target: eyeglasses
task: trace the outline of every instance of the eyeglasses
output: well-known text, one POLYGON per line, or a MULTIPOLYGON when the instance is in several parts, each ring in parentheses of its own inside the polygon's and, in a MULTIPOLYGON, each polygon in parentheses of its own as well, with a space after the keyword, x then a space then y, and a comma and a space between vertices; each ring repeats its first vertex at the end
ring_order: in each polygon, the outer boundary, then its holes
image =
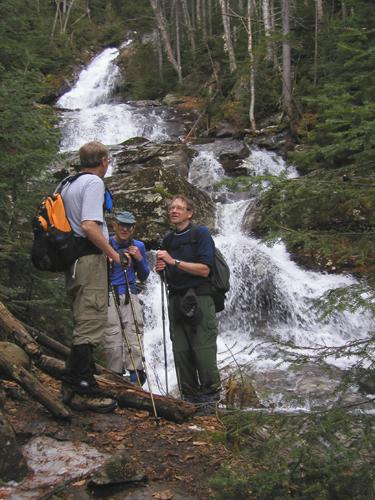
POLYGON ((189 208, 177 205, 176 206, 172 205, 174 206, 170 206, 168 210, 169 212, 176 211, 181 212, 186 211, 190 211, 190 209, 189 208))
POLYGON ((134 224, 126 223, 117 222, 117 224, 123 228, 123 229, 127 229, 130 230, 134 228, 134 224))

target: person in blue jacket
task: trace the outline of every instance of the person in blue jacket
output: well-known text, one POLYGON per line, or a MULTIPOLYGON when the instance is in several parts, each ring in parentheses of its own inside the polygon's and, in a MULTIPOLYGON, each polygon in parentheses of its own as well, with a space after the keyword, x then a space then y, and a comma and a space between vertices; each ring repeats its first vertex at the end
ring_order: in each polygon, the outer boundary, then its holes
POLYGON ((142 304, 138 296, 139 291, 136 282, 137 278, 141 283, 145 281, 149 275, 150 271, 147 260, 145 246, 143 242, 133 238, 136 220, 132 212, 125 211, 115 215, 113 222, 114 235, 110 237, 110 243, 116 252, 125 255, 126 272, 119 263, 112 263, 110 270, 110 284, 111 291, 109 301, 108 319, 104 337, 104 350, 108 368, 122 375, 129 371, 131 382, 143 385, 146 380, 146 376, 142 359, 144 324, 142 304), (136 322, 139 328, 137 333, 136 322))

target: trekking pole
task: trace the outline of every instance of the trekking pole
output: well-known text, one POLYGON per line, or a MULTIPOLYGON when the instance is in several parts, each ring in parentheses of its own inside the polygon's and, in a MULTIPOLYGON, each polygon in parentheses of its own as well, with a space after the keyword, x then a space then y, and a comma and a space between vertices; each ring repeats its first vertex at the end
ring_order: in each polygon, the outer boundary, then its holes
POLYGON ((165 271, 164 271, 160 274, 161 282, 161 293, 162 311, 162 315, 163 337, 164 359, 165 377, 166 395, 168 396, 169 394, 168 383, 168 364, 167 360, 166 337, 165 314, 165 300, 164 296, 165 282, 165 271))
MULTIPOLYGON (((177 364, 175 362, 175 367, 177 379, 177 382, 181 398, 183 393, 182 390, 181 380, 179 368, 177 364)), ((170 305, 169 294, 166 287, 165 288, 165 293, 167 301, 167 309, 169 312, 170 308, 170 305)), ((175 351, 174 348, 173 333, 173 329, 170 330, 171 333, 172 347, 174 359, 176 359, 175 351)), ((164 283, 166 283, 166 271, 165 268, 162 272, 164 283)))
POLYGON ((129 295, 129 301, 131 308, 137 338, 141 354, 143 369, 145 373, 149 391, 151 402, 153 409, 155 420, 156 425, 159 425, 160 419, 157 414, 155 403, 149 379, 146 368, 146 364, 145 360, 144 351, 141 340, 139 327, 135 312, 134 305, 131 292, 126 268, 127 264, 127 260, 124 254, 120 254, 121 265, 125 278, 127 288, 129 295))
POLYGON ((135 362, 133 357, 132 350, 129 340, 126 334, 126 330, 123 321, 119 305, 117 301, 117 298, 113 288, 113 285, 109 281, 110 288, 115 305, 116 310, 118 315, 122 336, 125 342, 128 353, 133 367, 136 374, 139 385, 141 385, 137 369, 136 368, 135 362))

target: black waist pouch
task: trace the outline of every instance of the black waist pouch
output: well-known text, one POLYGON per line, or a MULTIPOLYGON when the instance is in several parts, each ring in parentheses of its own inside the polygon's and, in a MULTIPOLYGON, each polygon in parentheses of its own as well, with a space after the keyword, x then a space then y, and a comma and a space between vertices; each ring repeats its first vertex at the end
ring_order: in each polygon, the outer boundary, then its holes
POLYGON ((179 297, 178 303, 178 308, 180 316, 185 320, 192 326, 198 326, 203 318, 203 314, 197 300, 197 296, 194 288, 189 288, 184 295, 179 297))

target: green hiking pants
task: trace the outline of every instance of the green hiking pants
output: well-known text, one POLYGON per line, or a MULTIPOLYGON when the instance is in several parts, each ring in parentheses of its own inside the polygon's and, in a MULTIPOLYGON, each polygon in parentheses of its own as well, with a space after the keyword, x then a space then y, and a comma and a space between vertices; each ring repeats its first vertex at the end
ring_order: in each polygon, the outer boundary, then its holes
POLYGON ((178 307, 179 297, 175 295, 170 296, 169 309, 170 331, 176 369, 179 386, 182 396, 197 396, 213 394, 220 390, 220 378, 217 366, 217 337, 218 331, 214 305, 212 297, 207 295, 197 296, 198 304, 203 314, 203 318, 198 326, 192 327, 186 319, 178 311, 178 307))

